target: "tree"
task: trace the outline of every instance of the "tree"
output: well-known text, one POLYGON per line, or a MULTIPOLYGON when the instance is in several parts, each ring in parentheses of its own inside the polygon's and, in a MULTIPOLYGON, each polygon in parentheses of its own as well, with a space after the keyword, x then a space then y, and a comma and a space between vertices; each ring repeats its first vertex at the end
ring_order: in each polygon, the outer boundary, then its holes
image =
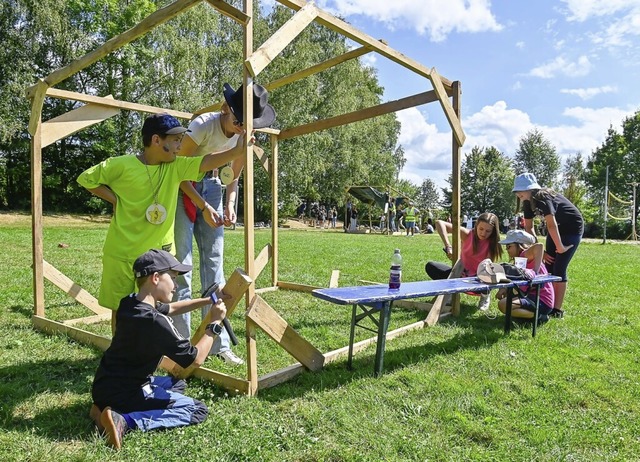
POLYGON ((579 208, 580 208, 585 198, 586 191, 585 178, 585 171, 581 153, 577 153, 574 157, 569 157, 566 161, 563 171, 562 194, 571 202, 579 208))
MULTIPOLYGON (((511 192, 514 174, 508 158, 494 147, 484 148, 475 146, 465 158, 461 166, 461 199, 461 213, 473 216, 486 212, 493 212, 499 217, 505 217, 513 214, 515 205, 514 196, 511 192)), ((445 195, 451 198, 451 190, 447 190, 445 195)), ((452 180, 450 176, 448 182, 452 187, 452 180)))
POLYGON ((544 136, 540 130, 534 129, 521 138, 514 159, 515 175, 527 172, 534 173, 540 185, 544 187, 556 188, 557 182, 557 176, 561 166, 561 162, 555 148, 544 136))
POLYGON ((440 195, 437 187, 434 181, 429 178, 425 179, 420 187, 417 198, 416 199, 418 207, 422 209, 436 209, 440 207, 441 203, 440 195))

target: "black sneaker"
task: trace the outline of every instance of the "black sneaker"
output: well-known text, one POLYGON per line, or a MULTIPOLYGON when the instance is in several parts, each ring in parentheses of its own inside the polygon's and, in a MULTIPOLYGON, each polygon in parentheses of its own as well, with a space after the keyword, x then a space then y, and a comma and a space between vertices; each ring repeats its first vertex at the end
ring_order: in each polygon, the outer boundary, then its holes
POLYGON ((553 308, 549 314, 549 317, 556 318, 563 318, 564 316, 564 311, 560 309, 553 308))
POLYGON ((110 407, 106 407, 102 412, 100 417, 100 421, 103 426, 107 440, 108 445, 117 450, 121 449, 123 437, 129 428, 124 417, 120 414, 114 411, 110 407))

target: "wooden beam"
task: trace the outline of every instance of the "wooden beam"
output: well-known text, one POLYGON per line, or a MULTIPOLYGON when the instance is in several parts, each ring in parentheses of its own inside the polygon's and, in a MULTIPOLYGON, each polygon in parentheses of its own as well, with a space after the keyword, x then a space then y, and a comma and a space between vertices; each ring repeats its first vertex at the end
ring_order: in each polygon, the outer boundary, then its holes
POLYGON ((303 70, 294 73, 271 82, 264 85, 267 90, 270 91, 318 73, 342 63, 359 57, 372 51, 370 47, 366 46, 362 46, 353 50, 315 65, 303 70))
POLYGON ((282 130, 279 137, 280 140, 292 138, 298 136, 347 124, 371 118, 428 103, 438 101, 435 91, 428 91, 368 108, 342 115, 282 130))
MULTIPOLYGON (((223 293, 229 297, 224 299, 227 310, 226 318, 230 318, 252 281, 241 269, 237 268, 229 278, 223 289, 223 293)), ((183 368, 179 365, 168 358, 164 358, 162 366, 173 375, 180 378, 184 378, 190 376, 196 369, 195 367, 183 368)), ((191 342, 194 346, 201 339, 208 324, 212 322, 210 310, 202 321, 198 328, 191 338, 191 342)))
POLYGON ((249 58, 245 61, 245 66, 254 78, 259 75, 274 58, 316 18, 318 10, 312 2, 303 7, 296 13, 261 46, 251 54, 249 58))
POLYGON ((39 110, 37 110, 38 114, 35 130, 30 144, 31 150, 31 166, 30 170, 31 178, 31 202, 32 224, 32 249, 33 279, 34 315, 44 316, 45 309, 44 286, 44 276, 43 263, 44 259, 42 203, 42 168, 41 123, 39 110))
POLYGON ((258 295, 256 295, 253 302, 245 315, 252 321, 291 355, 310 370, 315 371, 323 367, 324 359, 323 354, 310 343, 296 332, 267 302, 258 295))
POLYGON ((331 276, 329 283, 329 288, 337 288, 339 283, 340 270, 333 270, 331 276))
POLYGON ((111 320, 112 316, 111 312, 99 315, 95 315, 81 318, 79 318, 63 321, 63 325, 72 326, 78 324, 83 324, 87 325, 89 324, 93 324, 104 321, 111 320))
POLYGON ((178 118, 189 119, 194 115, 191 113, 135 103, 128 102, 114 99, 110 97, 104 97, 96 96, 75 92, 53 88, 49 88, 46 92, 47 96, 56 98, 97 104, 103 106, 142 112, 147 113, 166 113, 178 118))
POLYGON ((255 260, 255 265, 256 277, 258 277, 261 273, 269 261, 272 256, 272 246, 268 243, 263 248, 255 260))
POLYGON ((205 0, 213 7, 222 14, 234 20, 242 25, 246 25, 249 21, 250 18, 243 12, 233 7, 227 3, 221 0, 205 0))
MULTIPOLYGON (((42 146, 45 147, 57 141, 81 130, 101 122, 120 113, 119 109, 102 106, 92 103, 77 108, 43 123, 42 132, 42 146)), ((113 99, 111 95, 105 98, 113 99)))
POLYGON ((265 153, 264 149, 254 144, 253 147, 254 154, 258 160, 259 160, 261 165, 268 175, 270 175, 269 158, 265 153))
POLYGON ((34 315, 32 318, 33 325, 38 329, 51 334, 61 333, 83 344, 94 346, 105 352, 111 343, 111 339, 106 337, 71 326, 64 325, 63 323, 57 322, 40 316, 34 315))
MULTIPOLYGON (((430 77, 430 70, 425 66, 380 42, 347 23, 324 11, 318 8, 317 22, 365 46, 370 46, 373 50, 406 68, 418 74, 428 78, 430 77)), ((281 4, 286 6, 296 11, 307 5, 306 0, 276 0, 281 4)), ((445 87, 451 87, 451 81, 443 78, 443 83, 445 87)))
POLYGON ((258 294, 266 293, 271 292, 277 291, 280 289, 276 286, 271 286, 273 287, 267 287, 255 289, 255 293, 258 294))
POLYGON ((320 287, 301 284, 281 281, 277 281, 276 285, 278 288, 283 289, 298 291, 311 293, 314 289, 319 289, 320 287))
POLYGON ((463 130, 459 119, 455 112, 439 75, 434 66, 431 73, 431 81, 435 90, 441 105, 455 136, 457 142, 460 146, 464 145, 466 137, 463 130))
POLYGON ((107 55, 143 35, 158 25, 163 23, 173 18, 183 11, 196 5, 202 0, 177 0, 164 8, 156 11, 141 21, 134 27, 110 39, 97 49, 72 62, 68 65, 55 71, 43 80, 50 86, 55 85, 88 66, 96 62, 107 55))
POLYGON ((234 394, 238 393, 243 394, 248 394, 249 386, 249 382, 245 379, 235 377, 204 367, 200 367, 194 371, 193 376, 211 381, 224 388, 228 391, 234 394))
POLYGON ((44 277, 81 304, 89 309, 97 315, 107 315, 111 317, 112 310, 100 306, 96 298, 74 282, 52 265, 46 261, 43 261, 44 277))
POLYGON ((27 92, 27 96, 31 101, 31 110, 28 131, 33 137, 35 135, 36 129, 39 123, 41 123, 41 116, 44 99, 48 88, 48 86, 44 80, 39 79, 38 83, 31 87, 27 92))
POLYGON ((307 370, 301 363, 296 363, 286 367, 259 377, 258 382, 258 389, 260 390, 267 389, 287 381, 307 370))
MULTIPOLYGON (((272 210, 271 243, 272 241, 271 276, 271 283, 275 285, 279 275, 279 211, 276 205, 272 210)), ((279 179, 278 166, 279 149, 278 136, 272 133, 270 137, 272 153, 271 160, 271 184, 272 204, 279 204, 278 194, 279 192, 279 179)))

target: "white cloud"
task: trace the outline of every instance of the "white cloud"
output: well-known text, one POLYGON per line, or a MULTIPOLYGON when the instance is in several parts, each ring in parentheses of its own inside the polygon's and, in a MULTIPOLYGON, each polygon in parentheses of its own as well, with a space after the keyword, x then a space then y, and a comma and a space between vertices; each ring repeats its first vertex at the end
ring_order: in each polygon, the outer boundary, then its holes
POLYGON ((317 3, 320 7, 340 16, 361 15, 383 23, 390 29, 411 28, 421 35, 428 34, 434 42, 446 40, 447 35, 453 32, 469 33, 500 30, 504 27, 499 24, 491 11, 490 0, 450 0, 446 3, 439 0, 424 0, 420 1, 410 0, 322 0, 317 3))
POLYGON ((611 15, 627 9, 631 9, 640 8, 640 0, 634 0, 563 0, 567 6, 570 14, 567 19, 570 21, 585 21, 593 17, 599 17, 611 15))
MULTIPOLYGON (((526 112, 508 107, 506 101, 498 101, 492 105, 483 107, 480 111, 463 119, 462 124, 468 139, 462 149, 463 154, 469 153, 474 146, 486 147, 493 146, 511 158, 519 146, 520 138, 533 128, 538 128, 555 147, 562 160, 579 152, 586 158, 604 142, 610 125, 620 132, 623 119, 634 114, 634 109, 573 107, 564 109, 563 114, 573 122, 552 127, 534 123, 526 112)), ((407 162, 400 176, 419 185, 427 178, 431 178, 438 187, 448 187, 446 180, 451 172, 451 150, 452 136, 450 130, 440 131, 434 124, 430 124, 418 109, 412 108, 397 113, 401 126, 400 142, 404 149, 407 162)))
POLYGON ((566 94, 575 95, 583 100, 587 100, 592 98, 600 94, 617 92, 617 88, 614 86, 604 86, 600 87, 583 88, 569 89, 561 89, 560 92, 566 94))
POLYGON ((576 62, 567 61, 564 57, 560 56, 549 62, 540 66, 534 68, 526 75, 547 79, 556 77, 558 75, 564 75, 570 77, 586 76, 591 70, 592 66, 587 56, 581 55, 576 62))

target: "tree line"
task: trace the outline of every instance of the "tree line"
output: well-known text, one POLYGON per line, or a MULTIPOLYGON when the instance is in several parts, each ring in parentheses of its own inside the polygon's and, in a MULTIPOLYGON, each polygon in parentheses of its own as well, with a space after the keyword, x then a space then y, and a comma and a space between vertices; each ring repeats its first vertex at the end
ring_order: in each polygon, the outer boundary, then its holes
MULTIPOLYGON (((28 210, 30 206, 30 139, 26 129, 31 111, 24 91, 39 79, 75 60, 141 21, 152 12, 169 4, 171 0, 6 0, 0 4, 0 158, 0 209, 28 210)), ((57 88, 190 112, 220 100, 225 81, 237 88, 242 78, 242 27, 205 4, 199 4, 60 83, 57 88)), ((609 166, 609 189, 618 197, 629 202, 633 193, 630 184, 640 180, 640 111, 623 121, 622 134, 610 127, 605 142, 585 159, 579 152, 562 164, 555 148, 538 128, 524 135, 512 157, 494 147, 473 146, 465 156, 461 171, 461 213, 472 215, 490 210, 502 217, 515 214, 515 200, 511 190, 514 175, 526 171, 534 172, 542 185, 557 189, 580 207, 588 224, 587 233, 597 235, 603 225, 605 170, 609 166)), ((279 206, 281 214, 293 216, 302 200, 344 205, 346 187, 353 185, 389 185, 405 196, 414 198, 420 209, 450 209, 452 178, 441 192, 429 177, 419 186, 397 177, 406 162, 404 150, 397 143, 400 127, 394 113, 284 141, 280 145, 279 206)), ((123 111, 120 115, 57 142, 43 149, 43 207, 48 212, 110 213, 110 206, 83 190, 74 180, 81 171, 109 157, 140 152, 141 146, 139 131, 145 114, 123 111)), ((270 99, 279 114, 274 128, 292 127, 380 104, 383 92, 374 70, 359 60, 353 60, 273 90, 270 99)), ((265 84, 349 51, 345 37, 313 22, 264 70, 258 83, 265 84)), ((278 4, 265 11, 258 0, 254 4, 254 44, 260 45, 292 16, 292 11, 278 4)), ((268 221, 273 205, 270 182, 264 170, 255 169, 256 219, 268 221)), ((78 106, 77 102, 46 98, 41 117, 46 121, 78 106)), ((622 237, 630 228, 630 222, 609 223, 610 237, 622 237)), ((258 135, 258 142, 269 150, 269 138, 258 135)), ((241 9, 241 0, 229 2, 241 9)))

